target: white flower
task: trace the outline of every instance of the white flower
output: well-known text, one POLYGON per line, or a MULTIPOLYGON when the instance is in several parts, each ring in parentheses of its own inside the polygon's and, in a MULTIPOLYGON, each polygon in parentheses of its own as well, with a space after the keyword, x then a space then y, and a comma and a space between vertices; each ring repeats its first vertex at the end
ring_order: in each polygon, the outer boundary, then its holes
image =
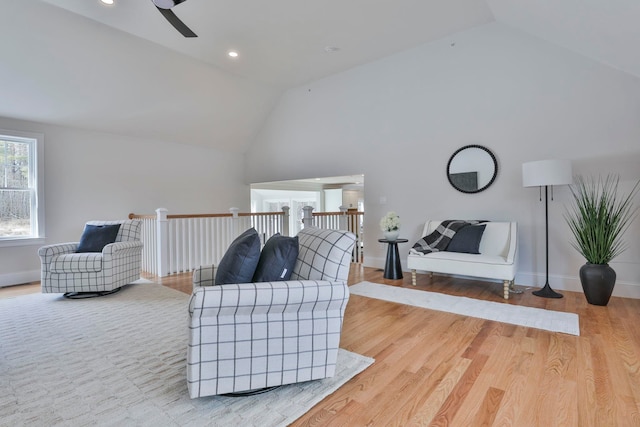
POLYGON ((382 231, 387 231, 398 230, 400 226, 400 220, 398 215, 394 212, 389 212, 380 220, 380 226, 382 231))

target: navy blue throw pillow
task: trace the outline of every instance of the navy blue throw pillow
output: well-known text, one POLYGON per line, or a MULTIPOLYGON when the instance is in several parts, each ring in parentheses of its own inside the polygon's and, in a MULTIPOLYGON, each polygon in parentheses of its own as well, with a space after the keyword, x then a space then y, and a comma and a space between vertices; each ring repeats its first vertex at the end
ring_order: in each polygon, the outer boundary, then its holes
POLYGON ((479 248, 482 237, 486 227, 486 225, 469 225, 462 228, 456 232, 446 249, 449 252, 454 252, 474 254, 479 254, 479 248))
POLYGON ((268 240, 262 250, 258 264, 253 277, 253 282, 263 282, 282 281, 289 280, 296 262, 299 250, 298 237, 291 237, 281 236, 278 232, 268 240))
POLYGON ((215 285, 241 283, 249 283, 251 282, 260 257, 260 240, 257 232, 253 227, 240 235, 230 245, 216 270, 215 281, 215 285))
POLYGON ((103 249, 107 244, 114 243, 118 233, 121 224, 109 225, 92 225, 86 224, 78 246, 76 253, 97 252, 102 252, 103 249))

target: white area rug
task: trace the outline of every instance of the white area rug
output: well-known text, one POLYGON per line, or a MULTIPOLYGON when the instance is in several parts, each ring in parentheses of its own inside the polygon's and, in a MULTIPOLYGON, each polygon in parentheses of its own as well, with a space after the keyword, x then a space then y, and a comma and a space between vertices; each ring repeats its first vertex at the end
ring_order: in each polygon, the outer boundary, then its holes
POLYGON ((364 296, 393 302, 462 315, 555 332, 559 332, 579 336, 579 319, 577 314, 535 308, 447 295, 420 290, 403 288, 368 282, 362 282, 349 287, 351 294, 364 296))
POLYGON ((372 363, 373 359, 343 350, 339 352, 336 377, 328 379, 285 386, 271 392, 249 397, 209 397, 190 400, 186 385, 187 315, 189 295, 155 284, 141 283, 124 287, 119 293, 99 298, 69 301, 58 294, 36 294, 0 300, 0 426, 104 425, 121 426, 283 426, 292 422, 372 363))

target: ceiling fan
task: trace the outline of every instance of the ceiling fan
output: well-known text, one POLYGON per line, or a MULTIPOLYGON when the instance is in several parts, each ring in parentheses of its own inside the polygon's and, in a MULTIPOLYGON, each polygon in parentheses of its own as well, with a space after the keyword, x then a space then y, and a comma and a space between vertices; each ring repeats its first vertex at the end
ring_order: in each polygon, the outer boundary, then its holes
POLYGON ((197 37, 197 35, 185 24, 179 19, 171 9, 175 6, 187 0, 151 0, 160 12, 173 26, 177 30, 185 37, 191 38, 192 37, 197 37))

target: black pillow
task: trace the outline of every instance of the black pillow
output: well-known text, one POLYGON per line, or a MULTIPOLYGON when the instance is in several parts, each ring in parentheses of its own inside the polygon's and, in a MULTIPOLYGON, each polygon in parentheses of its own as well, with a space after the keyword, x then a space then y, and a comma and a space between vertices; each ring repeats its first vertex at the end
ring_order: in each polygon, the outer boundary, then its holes
POLYGON ((107 225, 92 225, 86 224, 78 246, 76 253, 97 252, 102 252, 103 249, 107 244, 114 243, 118 233, 121 224, 107 225))
POLYGON ((446 249, 449 252, 454 252, 474 254, 479 254, 479 248, 482 237, 486 227, 486 225, 469 225, 462 228, 456 232, 446 249))
POLYGON ((282 281, 289 280, 296 262, 299 250, 298 241, 298 236, 290 237, 282 236, 278 233, 270 238, 266 243, 260 255, 259 262, 253 277, 253 282, 261 282, 282 281))
POLYGON ((260 240, 257 232, 253 227, 243 233, 232 242, 222 259, 216 271, 215 280, 215 285, 241 283, 247 283, 251 282, 260 257, 260 240))

